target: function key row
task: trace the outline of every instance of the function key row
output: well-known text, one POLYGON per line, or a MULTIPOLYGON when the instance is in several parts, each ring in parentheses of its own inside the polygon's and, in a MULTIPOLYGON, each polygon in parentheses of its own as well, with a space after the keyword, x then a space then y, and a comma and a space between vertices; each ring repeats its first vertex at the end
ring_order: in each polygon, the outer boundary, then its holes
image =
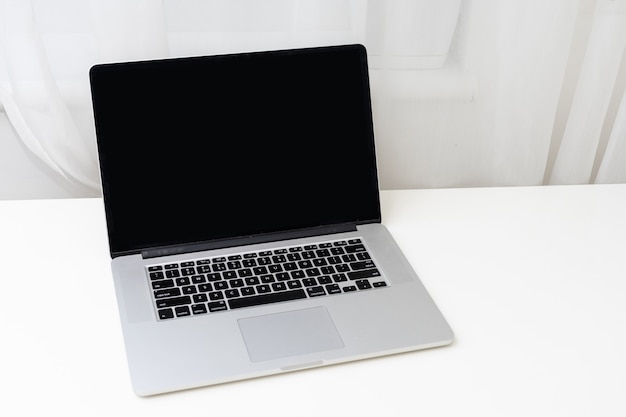
MULTIPOLYGON (((286 258, 276 258, 276 256, 291 254, 290 261, 297 261, 296 256, 300 255, 305 259, 311 259, 317 257, 324 257, 341 255, 349 253, 367 252, 360 239, 345 240, 309 245, 255 252, 199 260, 148 266, 148 272, 153 272, 173 270, 184 268, 191 268, 195 266, 201 266, 218 263, 222 263, 260 258, 274 257, 271 259, 276 263, 286 262, 286 258)), ((203 273, 207 272, 206 268, 203 272, 197 271, 203 273)))

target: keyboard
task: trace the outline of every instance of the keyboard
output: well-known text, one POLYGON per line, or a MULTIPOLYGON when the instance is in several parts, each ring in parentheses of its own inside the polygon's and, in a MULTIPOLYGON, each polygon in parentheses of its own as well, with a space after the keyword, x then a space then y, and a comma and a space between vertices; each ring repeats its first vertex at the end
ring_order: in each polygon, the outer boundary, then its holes
POLYGON ((355 292, 388 286, 361 239, 338 240, 310 245, 289 246, 276 249, 189 260, 173 263, 162 263, 145 266, 153 296, 154 304, 158 319, 163 320, 215 313, 235 309, 293 300, 355 292))

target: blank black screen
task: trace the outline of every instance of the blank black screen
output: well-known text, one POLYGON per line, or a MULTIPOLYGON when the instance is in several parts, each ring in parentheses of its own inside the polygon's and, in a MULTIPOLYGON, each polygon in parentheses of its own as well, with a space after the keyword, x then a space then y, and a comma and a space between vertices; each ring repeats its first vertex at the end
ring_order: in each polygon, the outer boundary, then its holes
POLYGON ((349 46, 101 65, 93 67, 90 75, 99 155, 111 251, 113 255, 172 245, 248 236, 337 224, 380 221, 371 110, 365 53, 361 46, 349 46))

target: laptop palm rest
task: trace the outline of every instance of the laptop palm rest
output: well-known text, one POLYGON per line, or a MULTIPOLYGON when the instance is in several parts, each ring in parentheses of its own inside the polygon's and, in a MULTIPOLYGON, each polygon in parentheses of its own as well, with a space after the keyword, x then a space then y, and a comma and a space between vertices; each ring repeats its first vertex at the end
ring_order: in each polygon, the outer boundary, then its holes
POLYGON ((326 307, 315 307, 306 309, 241 319, 238 322, 251 362, 257 362, 342 348, 345 346, 326 307))

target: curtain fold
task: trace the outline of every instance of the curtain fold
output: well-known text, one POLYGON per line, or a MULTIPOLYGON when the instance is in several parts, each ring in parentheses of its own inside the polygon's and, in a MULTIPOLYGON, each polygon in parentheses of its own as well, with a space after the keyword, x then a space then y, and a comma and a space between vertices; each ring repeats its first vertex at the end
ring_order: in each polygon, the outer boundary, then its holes
POLYGON ((610 138, 595 181, 597 183, 626 183, 626 91, 624 91, 614 125, 611 131, 610 138))
MULTIPOLYGON (((620 2, 597 1, 592 26, 583 63, 581 68, 565 130, 549 183, 554 184, 583 184, 591 180, 594 161, 597 153, 601 134, 611 99, 614 93, 616 81, 626 46, 626 14, 624 7, 617 8, 620 2)), ((617 141, 617 135, 612 138, 617 141)))
POLYGON ((0 0, 0 111, 4 111, 25 147, 49 166, 59 176, 77 187, 77 195, 99 194, 99 177, 87 73, 94 63, 358 42, 365 44, 369 52, 380 182, 383 189, 399 188, 572 184, 595 182, 626 182, 626 56, 626 0, 376 0, 132 0, 0 0))
POLYGON ((14 0, 1 2, 1 16, 2 43, 6 66, 9 76, 8 89, 0 85, 0 97, 8 117, 25 146, 56 172, 68 181, 79 186, 89 193, 97 193, 99 189, 98 173, 94 155, 89 150, 79 132, 66 104, 61 96, 58 86, 49 66, 44 46, 34 21, 32 5, 28 2, 14 0))

